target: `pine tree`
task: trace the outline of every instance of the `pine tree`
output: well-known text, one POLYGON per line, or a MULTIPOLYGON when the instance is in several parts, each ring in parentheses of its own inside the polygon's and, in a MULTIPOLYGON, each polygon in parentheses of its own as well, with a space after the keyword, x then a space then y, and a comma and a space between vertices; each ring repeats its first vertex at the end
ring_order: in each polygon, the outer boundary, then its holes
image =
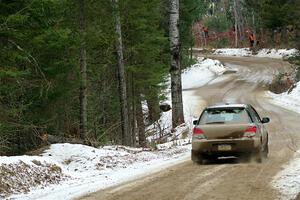
MULTIPOLYGON (((89 144, 97 146, 102 143, 134 145, 137 138, 141 147, 146 145, 145 127, 160 118, 159 102, 164 98, 162 94, 163 83, 168 71, 170 63, 170 45, 168 41, 169 30, 167 25, 169 21, 168 2, 159 0, 133 0, 113 1, 70 0, 52 1, 45 0, 35 1, 19 0, 21 1, 0 1, 0 62, 0 107, 3 111, 0 116, 0 154, 19 154, 47 143, 44 138, 49 138, 50 142, 63 142, 68 141, 72 138, 83 138, 77 141, 82 143, 83 139, 89 144), (116 59, 116 39, 121 37, 122 51, 123 55, 116 59), (129 131, 122 137, 121 125, 124 120, 124 115, 128 118, 124 124, 129 131), (118 73, 123 77, 121 92, 119 85, 118 73), (121 111, 127 106, 127 114, 120 116, 121 111), (116 67, 120 62, 124 62, 120 71, 116 67), (143 110, 144 104, 148 104, 149 112, 143 110), (122 32, 117 31, 116 26, 122 27, 122 32), (120 96, 124 101, 121 105, 120 96)), ((188 54, 188 49, 192 44, 190 27, 197 14, 189 15, 199 8, 193 0, 182 0, 181 15, 181 28, 178 32, 182 41, 182 47, 186 52, 179 54, 179 42, 172 52, 176 59, 176 64, 188 54)), ((176 74, 180 75, 180 65, 176 65, 176 74)), ((177 83, 181 84, 178 78, 177 83)))
POLYGON ((70 37, 71 33, 70 29, 64 25, 63 20, 67 1, 0 1, 1 14, 0 21, 0 41, 1 45, 0 56, 1 65, 0 70, 0 107, 4 110, 0 116, 1 139, 3 138, 5 149, 1 149, 1 155, 3 151, 9 154, 21 153, 37 146, 41 144, 41 136, 48 130, 54 130, 62 124, 61 117, 68 113, 72 116, 72 106, 74 102, 72 96, 67 95, 74 92, 77 85, 75 79, 70 79, 77 71, 72 69, 75 64, 74 60, 68 59, 73 53, 72 48, 73 38, 70 37), (67 105, 57 104, 62 99, 70 104, 67 105), (68 93, 64 93, 67 89, 68 93))

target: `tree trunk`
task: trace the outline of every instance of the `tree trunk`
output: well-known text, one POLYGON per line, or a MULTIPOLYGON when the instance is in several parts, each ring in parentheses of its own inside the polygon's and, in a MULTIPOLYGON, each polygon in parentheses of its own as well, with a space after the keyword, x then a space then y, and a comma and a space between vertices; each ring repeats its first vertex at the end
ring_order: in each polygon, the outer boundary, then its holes
POLYGON ((130 127, 129 125, 131 136, 131 144, 132 146, 136 146, 136 109, 136 99, 135 95, 134 78, 133 73, 131 72, 128 77, 128 87, 129 85, 128 92, 128 96, 132 98, 129 98, 128 101, 129 115, 130 127))
POLYGON ((112 0, 114 8, 115 28, 116 29, 117 41, 116 47, 117 49, 118 69, 118 73, 119 91, 121 107, 121 112, 122 132, 122 144, 125 145, 130 146, 131 144, 131 137, 129 125, 128 105, 127 98, 127 93, 125 75, 125 71, 123 55, 123 48, 122 39, 121 24, 119 11, 118 0, 112 0))
POLYGON ((137 114, 136 116, 138 131, 138 136, 139 146, 141 147, 145 147, 146 145, 145 128, 144 120, 143 115, 142 103, 141 98, 141 94, 138 94, 138 96, 136 104, 136 110, 137 114))
POLYGON ((285 26, 282 26, 281 37, 281 44, 279 45, 286 47, 290 46, 288 44, 288 37, 287 30, 287 26, 283 25, 285 26), (283 44, 285 45, 282 45, 283 44))
POLYGON ((183 123, 184 123, 183 107, 182 96, 181 70, 180 61, 180 54, 179 21, 179 0, 170 0, 170 19, 169 32, 170 42, 171 64, 170 68, 171 80, 171 86, 172 108, 172 124, 173 128, 183 123))
POLYGON ((80 26, 79 28, 80 32, 80 73, 81 77, 80 88, 80 136, 83 140, 86 136, 87 132, 87 70, 86 53, 85 32, 86 32, 85 27, 85 5, 84 0, 79 0, 80 26))
POLYGON ((238 0, 234 0, 234 9, 233 7, 234 11, 235 25, 235 46, 237 49, 238 45, 238 29, 237 31, 238 27, 237 22, 238 24, 237 20, 238 22, 237 9, 237 5, 236 1, 238 0))
POLYGON ((160 117, 159 101, 158 98, 153 96, 153 94, 149 94, 145 95, 145 96, 148 108, 148 115, 149 123, 151 124, 157 121, 160 117))
POLYGON ((243 38, 244 34, 244 19, 242 10, 242 6, 240 2, 238 1, 236 1, 236 5, 237 19, 237 24, 239 36, 239 40, 241 38, 243 38))
POLYGON ((254 10, 252 10, 252 20, 253 28, 253 32, 256 36, 256 28, 255 19, 254 10))

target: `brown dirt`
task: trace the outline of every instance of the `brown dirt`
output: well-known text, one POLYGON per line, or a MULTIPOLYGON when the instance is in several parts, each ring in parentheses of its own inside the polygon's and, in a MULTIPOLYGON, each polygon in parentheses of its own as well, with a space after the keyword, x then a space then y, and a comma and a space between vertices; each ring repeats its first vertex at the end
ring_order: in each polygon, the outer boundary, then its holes
POLYGON ((15 163, 5 164, 0 164, 0 199, 4 198, 12 194, 27 193, 32 189, 30 188, 39 187, 43 187, 47 186, 51 184, 57 184, 64 180, 70 177, 63 174, 61 168, 55 164, 43 163, 37 160, 33 160, 32 164, 28 164, 21 161, 15 163))
POLYGON ((299 148, 300 140, 299 132, 300 126, 298 114, 273 105, 268 102, 268 98, 264 97, 264 93, 267 89, 268 84, 264 81, 263 76, 267 76, 271 77, 280 72, 285 72, 290 70, 289 64, 279 60, 255 58, 239 58, 217 57, 224 63, 239 66, 244 69, 243 73, 227 74, 228 78, 220 82, 215 82, 215 84, 209 84, 194 91, 203 98, 194 114, 198 116, 205 105, 220 102, 237 102, 250 103, 257 109, 261 116, 270 116, 271 122, 267 127, 269 134, 269 138, 270 152, 268 160, 261 164, 253 163, 239 163, 234 159, 227 159, 205 165, 198 165, 189 160, 181 164, 176 165, 160 172, 137 180, 121 184, 117 186, 96 192, 81 198, 87 200, 142 200, 203 200, 229 200, 234 199, 243 200, 272 200, 279 197, 279 192, 272 187, 270 183, 276 175, 291 158, 293 154, 293 150, 299 148))
POLYGON ((43 154, 41 153, 45 153, 43 152, 47 150, 51 147, 48 145, 44 145, 46 146, 43 146, 35 150, 30 151, 25 153, 25 155, 33 156, 37 156, 43 154))

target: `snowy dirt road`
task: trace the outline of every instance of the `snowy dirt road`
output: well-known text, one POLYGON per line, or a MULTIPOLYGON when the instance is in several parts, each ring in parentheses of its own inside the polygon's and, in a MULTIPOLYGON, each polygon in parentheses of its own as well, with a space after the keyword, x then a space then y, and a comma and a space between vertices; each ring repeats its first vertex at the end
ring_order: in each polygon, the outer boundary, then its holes
POLYGON ((237 73, 228 74, 222 76, 202 87, 194 90, 195 94, 201 96, 201 102, 195 113, 197 116, 201 111, 203 107, 203 102, 210 104, 221 102, 229 102, 250 103, 255 107, 261 116, 269 116, 272 122, 267 126, 269 133, 269 142, 270 152, 268 160, 261 164, 253 163, 240 163, 233 159, 220 160, 216 162, 205 165, 198 165, 189 160, 183 163, 174 166, 155 174, 133 181, 100 191, 81 198, 89 200, 100 200, 104 199, 111 200, 139 200, 143 199, 156 200, 190 200, 194 199, 201 200, 211 199, 215 200, 234 199, 239 199, 271 200, 281 198, 286 199, 271 184, 274 177, 292 157, 295 150, 299 148, 300 142, 300 126, 299 119, 300 115, 276 106, 269 103, 269 99, 263 95, 267 89, 266 85, 270 82, 275 74, 281 72, 290 70, 290 66, 286 63, 280 60, 261 58, 247 57, 243 58, 233 57, 214 57, 227 65, 238 69, 237 73))

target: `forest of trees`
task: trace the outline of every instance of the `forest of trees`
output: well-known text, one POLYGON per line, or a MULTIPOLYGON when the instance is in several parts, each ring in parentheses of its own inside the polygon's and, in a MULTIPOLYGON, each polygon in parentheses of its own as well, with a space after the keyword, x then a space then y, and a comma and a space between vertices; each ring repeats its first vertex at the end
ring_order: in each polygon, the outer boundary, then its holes
MULTIPOLYGON (((270 32, 280 27, 284 34, 288 27, 292 28, 297 38, 293 43, 299 45, 299 18, 300 2, 296 0, 264 0, 260 1, 252 0, 86 0, 0 0, 0 7, 0 133, 0 155, 16 155, 39 147, 49 140, 67 141, 72 138, 89 145, 110 144, 121 144, 133 146, 145 146, 145 127, 158 120, 160 115, 159 104, 164 98, 163 93, 165 77, 170 74, 178 79, 171 84, 174 90, 181 90, 181 85, 177 85, 180 78, 180 69, 189 66, 191 59, 189 50, 194 44, 191 28, 195 22, 201 20, 211 2, 223 2, 233 6, 234 1, 247 10, 247 21, 255 17, 255 23, 251 25, 254 30, 266 29, 270 32), (142 104, 147 104, 148 112, 144 112, 142 104), (176 33, 176 27, 180 29, 176 33)), ((184 121, 181 109, 179 104, 173 112, 173 127, 184 121)), ((226 14, 229 28, 235 24, 232 20, 233 10, 226 14)))
MULTIPOLYGON (((164 79, 169 73, 170 69, 169 12, 171 1, 151 0, 50 0, 1 0, 0 5, 0 106, 1 110, 0 119, 0 155, 11 155, 20 154, 38 147, 48 139, 57 139, 62 142, 68 138, 75 138, 87 144, 108 144, 145 145, 145 127, 158 119, 160 115, 159 102, 164 99, 162 92, 164 79), (142 101, 150 108, 148 113, 143 112, 142 101)), ((203 13, 204 0, 180 0, 180 51, 180 59, 184 68, 188 65, 188 49, 193 45, 192 35, 190 29, 194 21, 199 19, 203 13)))
POLYGON ((249 12, 252 12, 254 31, 261 34, 261 38, 271 45, 276 45, 276 40, 275 33, 281 38, 277 39, 280 40, 280 45, 287 47, 296 47, 299 49, 300 45, 299 34, 300 23, 299 19, 300 15, 300 0, 276 0, 278 1, 266 0, 259 1, 253 0, 245 0, 245 7, 247 7, 249 12), (269 33, 269 35, 264 35, 265 31, 266 29, 266 33, 269 33))
POLYGON ((299 28, 299 8, 300 0, 280 0, 276 1, 268 0, 210 0, 208 6, 208 13, 200 22, 200 27, 203 25, 209 28, 210 37, 207 42, 207 45, 202 41, 200 46, 204 46, 216 48, 226 46, 237 47, 245 47, 249 46, 248 37, 249 33, 251 32, 255 33, 262 49, 264 47, 291 48, 296 46, 299 47, 299 34, 297 31, 299 28))

